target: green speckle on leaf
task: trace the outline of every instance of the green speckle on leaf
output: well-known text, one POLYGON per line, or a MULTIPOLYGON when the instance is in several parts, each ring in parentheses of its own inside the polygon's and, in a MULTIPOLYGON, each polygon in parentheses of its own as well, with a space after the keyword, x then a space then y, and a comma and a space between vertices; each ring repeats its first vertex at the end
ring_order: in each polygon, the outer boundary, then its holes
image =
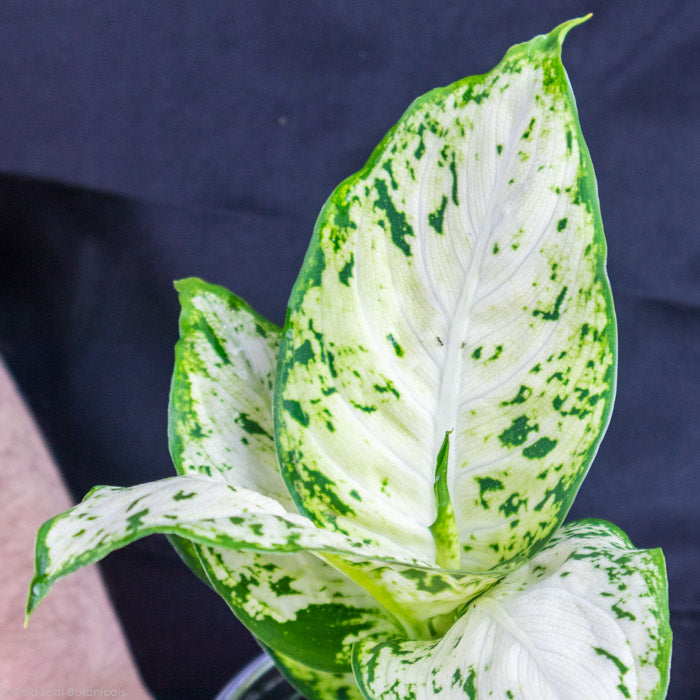
POLYGON ((334 236, 332 241, 335 252, 339 251, 343 239, 337 234, 341 231, 348 229, 357 229, 356 223, 350 219, 350 201, 344 201, 343 197, 339 196, 335 201, 336 210, 333 219, 335 226, 334 236))
POLYGON ((294 352, 294 361, 305 366, 314 358, 314 353, 310 342, 307 338, 294 352))
POLYGON ((316 287, 321 285, 323 272, 326 264, 324 253, 320 246, 315 246, 310 252, 310 254, 305 264, 308 265, 308 273, 306 279, 308 288, 316 287))
POLYGON ((503 513, 506 518, 517 514, 521 507, 527 507, 527 498, 521 497, 520 493, 513 493, 499 506, 498 510, 503 513))
POLYGON ((565 285, 561 290, 555 301, 553 309, 549 311, 544 311, 540 309, 533 310, 533 316, 539 316, 544 320, 558 320, 560 317, 560 307, 568 289, 565 285))
POLYGON ((353 272, 354 260, 354 255, 351 255, 349 260, 343 267, 339 273, 339 278, 341 282, 347 286, 350 286, 349 281, 352 276, 353 272))
POLYGON ((292 595, 300 594, 299 592, 291 586, 294 580, 291 576, 283 576, 275 581, 270 581, 270 588, 277 596, 292 595))
POLYGON ((231 364, 228 354, 221 341, 212 328, 205 321, 197 325, 200 331, 201 330, 214 351, 221 361, 222 365, 227 365, 231 364))
POLYGON ((463 690, 469 700, 477 700, 477 692, 475 682, 476 678, 476 674, 474 669, 470 669, 469 674, 462 687, 463 690))
POLYGON ((388 392, 393 394, 397 399, 400 398, 400 394, 391 381, 387 381, 386 385, 383 386, 376 384, 373 385, 374 390, 380 393, 386 393, 388 392))
POLYGON ((196 492, 191 492, 187 493, 183 490, 179 490, 173 497, 174 500, 177 501, 190 499, 196 496, 196 492))
POLYGON ((488 477, 474 477, 479 487, 479 495, 480 501, 484 509, 489 509, 490 506, 485 497, 486 493, 505 490, 505 487, 502 481, 488 477))
POLYGON ((506 447, 514 447, 522 445, 527 439, 529 433, 539 429, 539 424, 532 425, 528 423, 528 419, 526 415, 521 415, 513 420, 510 426, 498 436, 501 443, 506 447))
POLYGON ((421 159, 425 152, 425 146, 423 136, 426 127, 424 123, 421 123, 418 128, 419 144, 415 150, 414 155, 417 160, 421 159))
POLYGON ((331 510, 343 516, 354 515, 354 512, 347 503, 340 499, 336 492, 336 484, 330 479, 320 470, 303 467, 304 475, 304 482, 315 499, 319 499, 329 506, 331 510))
POLYGON ((329 351, 325 351, 325 358, 331 377, 336 378, 337 376, 337 372, 335 366, 335 357, 333 353, 329 351))
POLYGON ((377 178, 375 181, 375 188, 379 195, 374 207, 384 211, 390 226, 392 242, 407 256, 411 256, 411 250, 409 244, 406 240, 408 236, 414 236, 413 229, 409 224, 404 213, 397 210, 392 199, 388 192, 387 186, 385 182, 377 178))
POLYGON ((143 518, 149 513, 149 509, 145 509, 141 510, 127 518, 127 531, 131 531, 136 530, 142 525, 143 518))
POLYGON ((450 169, 452 176, 452 200, 455 206, 459 206, 458 195, 458 182, 456 168, 456 163, 454 153, 453 157, 450 163, 450 169))
POLYGON ((613 662, 618 669, 621 674, 623 675, 627 673, 629 669, 618 657, 606 650, 602 648, 598 647, 593 647, 593 650, 599 655, 604 657, 613 662))
POLYGON ((445 210, 447 205, 447 197, 443 195, 441 202, 436 211, 428 214, 428 221, 430 226, 439 234, 443 234, 443 226, 445 210))
POLYGON ((389 334, 385 337, 389 340, 393 347, 395 352, 398 357, 404 357, 404 351, 403 349, 396 340, 392 334, 389 334))
POLYGON ((557 231, 559 232, 563 231, 567 224, 567 218, 563 218, 558 221, 557 226, 557 231))
POLYGON ((632 621, 636 621, 636 616, 633 614, 621 608, 616 604, 614 604, 610 607, 615 614, 618 619, 626 618, 632 621))
POLYGON ((249 417, 247 413, 241 411, 233 420, 246 432, 251 435, 255 434, 264 435, 270 438, 272 438, 269 432, 264 429, 258 422, 249 417))
POLYGON ((398 188, 398 184, 395 179, 393 173, 391 161, 385 161, 381 166, 388 174, 390 178, 392 189, 397 190, 398 188))
POLYGON ((535 123, 536 119, 535 117, 532 117, 528 126, 525 132, 523 133, 521 138, 525 140, 529 139, 530 136, 535 123))
POLYGON ((376 411, 378 407, 374 406, 361 404, 351 399, 350 404, 360 411, 367 413, 372 413, 376 411))
POLYGON ((532 394, 532 389, 524 385, 521 385, 516 396, 509 401, 505 401, 500 403, 501 406, 505 406, 524 403, 532 394))
POLYGON ((471 357, 476 360, 480 359, 482 351, 482 346, 478 346, 472 353, 471 357))
POLYGON ((303 410, 298 400, 283 400, 282 405, 283 408, 290 416, 304 427, 308 427, 309 423, 309 416, 303 410))
POLYGON ((499 155, 501 155, 503 151, 503 145, 501 144, 497 144, 496 148, 498 156, 499 155))
POLYGON ((494 350, 493 354, 485 361, 488 362, 494 361, 499 358, 503 350, 503 345, 497 345, 494 350))
POLYGON ((533 459, 542 458, 548 454, 557 445, 557 440, 553 440, 546 437, 541 437, 534 443, 523 449, 523 456, 529 459, 533 459))

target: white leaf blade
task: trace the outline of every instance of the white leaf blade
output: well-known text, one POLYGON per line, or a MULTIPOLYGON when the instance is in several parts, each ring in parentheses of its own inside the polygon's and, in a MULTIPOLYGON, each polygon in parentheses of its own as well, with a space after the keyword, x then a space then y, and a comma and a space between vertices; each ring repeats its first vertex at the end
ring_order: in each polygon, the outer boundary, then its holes
POLYGON ((435 460, 445 432, 454 430, 448 478, 462 547, 462 567, 483 570, 535 552, 563 519, 607 424, 616 382, 614 314, 604 267, 605 251, 593 173, 559 54, 561 39, 573 23, 511 50, 494 71, 432 92, 417 101, 377 149, 364 169, 337 188, 322 212, 292 300, 281 348, 275 407, 275 429, 283 473, 298 506, 315 521, 345 531, 382 532, 400 542, 408 542, 425 559, 435 558, 435 543, 428 528, 436 517, 436 503, 430 497, 435 460))
POLYGON ((471 603, 466 611, 440 641, 408 642, 397 640, 357 645, 354 663, 356 675, 368 698, 467 698, 494 697, 583 700, 588 698, 654 700, 666 697, 671 646, 665 568, 660 550, 636 550, 620 530, 602 521, 579 521, 566 526, 528 563, 471 603))
POLYGON ((291 511, 291 500, 279 472, 272 436, 273 432, 271 405, 277 355, 281 330, 228 290, 195 278, 189 278, 176 282, 181 304, 180 339, 177 344, 169 407, 169 440, 172 457, 178 474, 199 474, 222 479, 236 487, 247 488, 272 497, 291 511))

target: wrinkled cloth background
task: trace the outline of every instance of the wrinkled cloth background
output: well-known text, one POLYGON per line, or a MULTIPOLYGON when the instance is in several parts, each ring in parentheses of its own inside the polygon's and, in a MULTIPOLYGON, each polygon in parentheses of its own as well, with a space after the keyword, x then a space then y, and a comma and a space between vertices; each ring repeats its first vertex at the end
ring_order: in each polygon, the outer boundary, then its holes
MULTIPOLYGON (((334 187, 363 164, 382 137, 414 98, 434 87, 492 68, 509 46, 550 30, 563 20, 593 11, 593 19, 570 33, 563 51, 597 174, 609 250, 609 270, 619 321, 619 388, 611 426, 569 517, 604 517, 624 528, 638 547, 663 547, 669 569, 674 647, 670 698, 700 698, 700 515, 699 496, 700 239, 699 228, 700 5, 693 2, 609 0, 519 2, 322 0, 299 2, 4 2, 0 6, 0 349, 31 404, 76 500, 95 484, 128 485, 173 474, 167 448, 166 411, 179 307, 171 280, 191 274, 227 286, 279 325, 318 212, 334 187)), ((258 649, 220 600, 189 573, 163 538, 150 538, 108 557, 102 570, 146 682, 158 698, 210 698, 258 649)))

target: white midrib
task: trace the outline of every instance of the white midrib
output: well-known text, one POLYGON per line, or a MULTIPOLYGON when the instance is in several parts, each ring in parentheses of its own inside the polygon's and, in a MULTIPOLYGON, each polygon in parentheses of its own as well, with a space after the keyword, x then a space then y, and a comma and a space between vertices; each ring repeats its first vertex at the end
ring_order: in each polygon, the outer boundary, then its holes
MULTIPOLYGON (((463 362, 463 344, 466 345, 471 322, 472 311, 478 286, 480 269, 492 234, 494 206, 494 195, 503 184, 507 171, 507 167, 513 157, 517 140, 511 140, 496 169, 482 224, 478 229, 470 214, 467 196, 463 190, 460 194, 460 201, 464 202, 472 234, 476 243, 454 313, 451 320, 450 328, 444 348, 446 360, 441 376, 438 397, 438 408, 435 425, 433 454, 436 458, 447 431, 455 430, 457 422, 457 415, 460 404, 459 393, 461 385, 461 373, 463 362)), ((447 472, 448 476, 448 489, 451 496, 454 492, 456 445, 459 436, 454 432, 448 456, 447 472)), ((529 111, 520 118, 520 130, 515 129, 514 133, 521 133, 530 116, 529 111)))
MULTIPOLYGON (((477 240, 477 244, 471 259, 452 319, 444 348, 446 360, 441 375, 438 397, 438 410, 435 422, 434 443, 434 453, 436 457, 444 439, 445 433, 456 428, 461 382, 463 359, 463 346, 470 328, 472 308, 478 285, 479 272, 489 236, 483 235, 477 240)), ((448 456, 448 482, 452 481, 456 451, 453 444, 448 456)))

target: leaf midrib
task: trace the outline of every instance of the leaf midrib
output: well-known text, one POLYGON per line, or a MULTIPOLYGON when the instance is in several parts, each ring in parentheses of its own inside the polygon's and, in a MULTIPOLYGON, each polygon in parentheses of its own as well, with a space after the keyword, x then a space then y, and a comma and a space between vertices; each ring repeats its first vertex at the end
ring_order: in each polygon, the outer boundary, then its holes
MULTIPOLYGON (((436 456, 446 431, 454 430, 454 447, 448 456, 448 491, 454 494, 454 481, 456 477, 454 465, 458 450, 459 436, 457 430, 457 414, 461 404, 459 393, 461 382, 463 359, 462 349, 467 343, 474 303, 484 256, 493 233, 494 196, 503 186, 508 168, 515 154, 517 137, 509 142, 507 151, 498 163, 490 191, 482 225, 478 228, 473 219, 466 190, 467 179, 466 174, 458 181, 465 184, 460 188, 459 195, 464 207, 471 233, 476 244, 452 318, 446 344, 444 349, 447 360, 442 370, 438 395, 438 414, 434 422, 433 452, 436 456), (479 229, 484 234, 479 235, 479 229)), ((520 121, 519 128, 511 129, 511 133, 518 134, 527 122, 530 115, 527 111, 520 121)))

